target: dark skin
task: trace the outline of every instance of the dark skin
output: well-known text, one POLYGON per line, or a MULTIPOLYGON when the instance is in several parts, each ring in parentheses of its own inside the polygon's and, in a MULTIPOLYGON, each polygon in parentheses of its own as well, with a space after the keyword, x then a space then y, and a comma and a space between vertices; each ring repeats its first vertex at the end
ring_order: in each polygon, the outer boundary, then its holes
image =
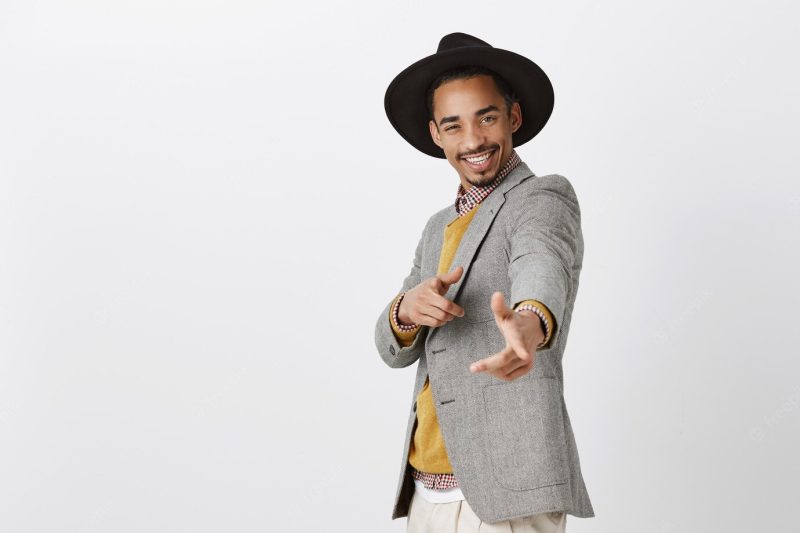
MULTIPOLYGON (((513 150, 512 134, 521 126, 522 118, 519 103, 514 103, 509 109, 491 77, 480 75, 468 79, 452 80, 437 88, 433 96, 434 119, 428 122, 433 141, 443 149, 448 161, 458 173, 462 185, 466 190, 475 185, 486 185, 496 177, 513 150), (491 152, 491 158, 481 166, 470 165, 465 158, 479 156, 491 152)), ((499 352, 472 363, 469 370, 474 373, 485 372, 510 382, 533 369, 537 346, 545 337, 540 318, 529 310, 517 312, 506 305, 503 294, 495 290, 489 302, 497 325, 506 340, 506 347, 499 352)), ((413 323, 437 327, 465 314, 464 309, 443 296, 451 284, 459 280, 464 270, 462 266, 457 266, 448 273, 440 274, 425 280, 405 293, 399 309, 399 320, 405 324, 413 323)))

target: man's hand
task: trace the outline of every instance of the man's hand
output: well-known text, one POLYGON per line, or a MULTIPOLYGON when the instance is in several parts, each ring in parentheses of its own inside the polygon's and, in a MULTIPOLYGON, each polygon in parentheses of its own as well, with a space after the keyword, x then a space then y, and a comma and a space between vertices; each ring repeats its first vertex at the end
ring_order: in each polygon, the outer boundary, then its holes
POLYGON ((464 271, 463 267, 459 266, 445 274, 439 274, 422 282, 413 288, 405 292, 398 311, 398 316, 402 324, 409 324, 414 323, 434 327, 438 327, 455 318, 464 316, 464 311, 462 307, 447 299, 443 296, 447 291, 450 285, 458 281, 464 271))
POLYGON ((495 316, 496 323, 505 338, 506 346, 502 351, 475 362, 470 367, 470 371, 474 373, 485 371, 503 380, 510 381, 529 372, 533 366, 536 354, 536 346, 543 340, 545 336, 540 319, 536 314, 528 310, 517 312, 506 306, 503 294, 496 290, 492 295, 490 304, 495 316))

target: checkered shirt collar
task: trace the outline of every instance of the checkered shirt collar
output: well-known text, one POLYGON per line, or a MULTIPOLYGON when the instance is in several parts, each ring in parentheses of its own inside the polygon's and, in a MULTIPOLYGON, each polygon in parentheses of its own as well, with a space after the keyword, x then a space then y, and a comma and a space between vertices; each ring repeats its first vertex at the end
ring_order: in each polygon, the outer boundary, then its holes
POLYGON ((455 207, 459 217, 465 215, 474 207, 480 203, 498 186, 505 176, 513 170, 522 161, 516 152, 513 148, 508 160, 499 172, 496 178, 486 185, 480 186, 471 186, 469 190, 465 190, 459 182, 455 203, 455 207))

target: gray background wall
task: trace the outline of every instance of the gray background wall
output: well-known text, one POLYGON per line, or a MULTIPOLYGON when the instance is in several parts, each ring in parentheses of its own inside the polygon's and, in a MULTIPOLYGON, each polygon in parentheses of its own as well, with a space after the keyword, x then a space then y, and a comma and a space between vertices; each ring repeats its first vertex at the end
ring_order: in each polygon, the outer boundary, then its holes
POLYGON ((800 397, 798 353, 798 136, 797 7, 783 2, 400 2, 175 2, 2 2, 0 10, 0 531, 404 531, 405 520, 389 521, 415 368, 393 371, 382 364, 373 345, 373 323, 410 268, 414 246, 428 215, 453 200, 458 177, 448 163, 417 153, 394 132, 383 113, 383 91, 396 72, 433 51, 443 34, 460 30, 535 59, 555 83, 556 108, 546 129, 518 152, 537 174, 560 173, 571 179, 581 201, 586 253, 565 364, 565 391, 596 518, 567 520, 572 532, 785 531, 792 527, 797 492, 800 397))

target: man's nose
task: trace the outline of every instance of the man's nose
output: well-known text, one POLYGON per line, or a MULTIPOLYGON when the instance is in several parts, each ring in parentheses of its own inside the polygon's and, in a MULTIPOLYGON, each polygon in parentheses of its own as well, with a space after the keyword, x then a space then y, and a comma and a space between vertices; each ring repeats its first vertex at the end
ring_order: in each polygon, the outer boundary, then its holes
POLYGON ((465 128, 463 140, 464 140, 464 151, 472 151, 482 147, 486 139, 485 134, 479 127, 468 125, 465 128))

